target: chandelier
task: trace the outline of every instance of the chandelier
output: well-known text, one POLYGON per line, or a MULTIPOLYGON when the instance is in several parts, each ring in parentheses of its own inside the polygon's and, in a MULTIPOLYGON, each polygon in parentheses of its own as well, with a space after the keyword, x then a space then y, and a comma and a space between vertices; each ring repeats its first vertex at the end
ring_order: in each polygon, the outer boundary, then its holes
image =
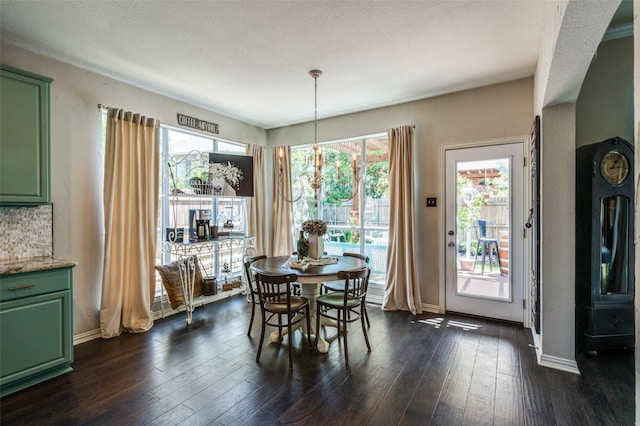
MULTIPOLYGON (((314 194, 314 207, 318 208, 318 200, 320 191, 325 180, 325 174, 323 174, 323 167, 325 163, 322 146, 318 144, 317 101, 317 78, 322 75, 322 71, 318 70, 310 70, 309 75, 314 78, 314 141, 308 156, 309 157, 312 168, 301 173, 300 177, 303 177, 300 181, 301 185, 309 185, 314 194)), ((352 172, 353 178, 351 194, 346 198, 336 198, 336 200, 344 202, 352 200, 358 193, 361 176, 361 167, 356 160, 356 155, 354 152, 352 160, 352 172)), ((288 202, 297 202, 302 196, 305 190, 301 190, 299 195, 291 199, 286 196, 283 190, 284 186, 283 163, 284 153, 283 148, 280 148, 278 161, 279 163, 278 192, 281 198, 288 202)), ((338 181, 340 180, 341 172, 339 160, 336 164, 338 181)))

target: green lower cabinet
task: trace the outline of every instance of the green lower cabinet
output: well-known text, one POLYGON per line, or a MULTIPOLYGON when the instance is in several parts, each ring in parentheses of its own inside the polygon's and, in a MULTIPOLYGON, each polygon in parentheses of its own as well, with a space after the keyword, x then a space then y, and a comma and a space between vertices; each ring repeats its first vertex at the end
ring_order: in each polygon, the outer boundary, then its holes
POLYGON ((71 292, 72 278, 71 267, 51 270, 4 276, 0 279, 0 356, 0 395, 3 396, 70 371, 73 358, 72 314, 72 297, 71 292))

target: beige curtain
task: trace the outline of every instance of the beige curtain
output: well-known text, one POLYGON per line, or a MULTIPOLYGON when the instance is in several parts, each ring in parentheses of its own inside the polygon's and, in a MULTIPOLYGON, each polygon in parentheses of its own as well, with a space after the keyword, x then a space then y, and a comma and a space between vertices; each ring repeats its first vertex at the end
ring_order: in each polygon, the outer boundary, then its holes
POLYGON ((290 155, 288 147, 283 146, 275 148, 273 158, 274 169, 273 182, 273 190, 274 198, 272 207, 273 211, 272 214, 271 235, 268 256, 279 256, 290 255, 292 252, 292 236, 291 232, 293 223, 292 203, 282 198, 292 200, 292 191, 290 165, 290 155), (279 179, 280 167, 282 171, 283 184, 279 186, 279 179))
POLYGON ((422 305, 416 266, 417 259, 415 251, 414 188, 413 179, 414 175, 413 164, 413 128, 409 126, 402 126, 388 130, 389 141, 390 209, 389 246, 387 260, 386 288, 383 303, 383 310, 391 311, 396 310, 408 310, 414 315, 422 313, 422 305))
POLYGON ((252 156, 254 169, 253 177, 254 191, 254 196, 248 200, 248 235, 255 237, 255 245, 256 253, 261 254, 266 253, 266 243, 268 239, 266 220, 267 215, 265 173, 265 148, 259 145, 249 144, 247 147, 247 155, 252 156))
POLYGON ((115 337, 124 332, 144 332, 153 326, 151 306, 155 291, 155 259, 158 207, 159 173, 159 121, 119 109, 109 108, 107 115, 104 184, 104 206, 105 240, 102 295, 100 318, 101 334, 103 338, 115 337))

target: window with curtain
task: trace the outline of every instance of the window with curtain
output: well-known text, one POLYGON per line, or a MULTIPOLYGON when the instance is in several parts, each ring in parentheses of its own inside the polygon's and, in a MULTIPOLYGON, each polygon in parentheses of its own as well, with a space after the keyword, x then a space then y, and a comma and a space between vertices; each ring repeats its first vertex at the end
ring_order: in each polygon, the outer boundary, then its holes
MULTIPOLYGON (((231 221, 234 231, 245 232, 247 228, 246 207, 246 199, 235 197, 215 197, 203 195, 195 182, 204 174, 208 172, 208 168, 205 164, 208 160, 208 152, 239 155, 246 155, 246 145, 168 126, 161 126, 161 179, 158 238, 158 247, 156 255, 156 264, 166 264, 175 260, 167 250, 163 250, 163 242, 167 240, 167 228, 176 228, 186 233, 189 227, 190 210, 203 210, 208 212, 212 225, 217 225, 219 230, 223 230, 224 224, 231 221)), ((226 274, 230 277, 242 274, 242 250, 238 247, 218 251, 200 257, 205 275, 220 277, 226 276, 223 268, 225 263, 231 266, 231 270, 226 274)), ((156 296, 161 295, 162 283, 158 275, 156 283, 156 296)), ((187 235, 183 235, 186 241, 187 235)))
POLYGON ((384 287, 388 244, 389 212, 389 185, 388 138, 386 134, 370 136, 332 142, 322 143, 324 161, 323 168, 324 182, 318 198, 318 205, 316 209, 313 190, 305 182, 304 172, 312 168, 311 145, 291 147, 291 172, 294 197, 302 195, 293 207, 295 228, 299 230, 303 221, 318 217, 326 222, 329 230, 325 235, 324 247, 327 254, 337 255, 346 252, 356 252, 368 255, 372 272, 370 285, 384 287), (353 186, 352 165, 354 154, 357 162, 362 165, 362 175, 357 192, 353 186))

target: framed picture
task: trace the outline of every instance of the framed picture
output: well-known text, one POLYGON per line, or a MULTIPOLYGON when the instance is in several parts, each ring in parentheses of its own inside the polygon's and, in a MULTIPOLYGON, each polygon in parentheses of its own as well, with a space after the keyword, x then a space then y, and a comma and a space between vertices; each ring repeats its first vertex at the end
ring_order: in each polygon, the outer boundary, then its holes
POLYGON ((209 172, 211 188, 211 195, 223 197, 253 197, 254 193, 253 182, 253 156, 248 156, 214 153, 209 153, 209 172))

